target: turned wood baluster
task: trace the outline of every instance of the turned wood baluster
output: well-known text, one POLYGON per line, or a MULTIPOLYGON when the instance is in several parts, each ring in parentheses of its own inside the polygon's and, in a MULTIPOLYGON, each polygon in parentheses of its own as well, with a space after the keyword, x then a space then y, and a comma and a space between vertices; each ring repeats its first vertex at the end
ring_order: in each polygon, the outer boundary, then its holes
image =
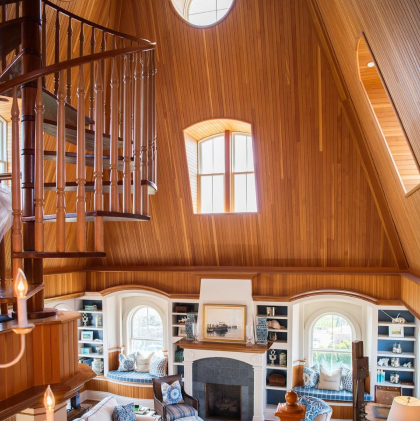
POLYGON ((134 205, 133 214, 141 214, 141 145, 140 141, 141 119, 141 99, 140 95, 141 81, 141 73, 138 53, 135 55, 134 88, 134 148, 133 152, 134 158, 134 174, 133 178, 134 190, 134 196, 133 201, 134 205))
POLYGON ((66 215, 65 208, 65 184, 66 180, 65 163, 65 83, 64 74, 65 70, 61 70, 59 77, 58 98, 57 102, 58 106, 57 113, 57 129, 56 148, 57 152, 56 169, 56 190, 57 194, 56 217, 57 222, 56 232, 57 252, 65 252, 66 235, 65 230, 65 219, 66 215))
POLYGON ((84 45, 85 39, 84 28, 84 24, 82 21, 81 25, 79 41, 79 56, 82 57, 84 56, 84 45))
MULTIPOLYGON (((56 12, 55 31, 55 64, 59 63, 60 59, 60 54, 59 56, 60 50, 60 12, 58 11, 56 12)), ((59 87, 59 80, 60 72, 56 72, 54 75, 54 91, 55 95, 57 95, 59 87)))
MULTIPOLYGON (((5 245, 5 241, 4 236, 3 238, 0 242, 0 288, 4 289, 6 286, 6 260, 5 245)), ((3 302, 0 306, 0 314, 3 315, 8 315, 8 304, 3 302)))
MULTIPOLYGON (((15 11, 15 18, 17 19, 19 18, 20 4, 18 1, 17 3, 15 3, 16 8, 15 11)), ((15 57, 19 54, 20 50, 20 45, 18 45, 15 49, 15 57)))
POLYGON ((126 55, 124 58, 124 114, 123 157, 123 213, 131 213, 131 155, 132 150, 131 141, 131 99, 132 91, 130 61, 130 57, 126 55))
POLYGON ((157 182, 157 145, 156 140, 157 142, 156 111, 156 69, 155 56, 155 52, 153 49, 151 52, 152 78, 151 83, 152 100, 151 98, 152 114, 152 172, 152 176, 151 181, 156 184, 157 182))
MULTIPOLYGON (((41 38, 42 36, 42 63, 43 67, 47 67, 47 22, 46 5, 47 4, 43 3, 42 22, 42 27, 41 32, 42 30, 41 38)), ((46 87, 46 79, 44 75, 43 80, 43 87, 46 87)))
POLYGON ((76 208, 77 220, 76 224, 77 234, 77 250, 80 252, 86 252, 86 198, 85 187, 86 181, 85 148, 85 87, 83 65, 79 66, 79 67, 79 76, 77 92, 78 103, 77 122, 77 159, 76 172, 77 176, 76 180, 77 186, 77 195, 76 208))
MULTIPOLYGON (((148 107, 147 109, 148 99, 147 79, 148 65, 148 56, 147 52, 143 52, 142 57, 143 61, 142 65, 141 82, 141 108, 140 112, 141 118, 141 134, 140 138, 141 150, 141 180, 147 180, 147 124, 148 120, 147 115, 148 107)), ((148 186, 146 185, 141 186, 141 215, 149 215, 149 205, 148 186)))
POLYGON ((110 100, 111 104, 110 115, 111 113, 110 140, 110 210, 113 211, 118 212, 119 205, 118 178, 118 136, 119 132, 118 99, 118 77, 117 58, 113 58, 111 64, 112 67, 111 72, 111 95, 110 100))
MULTIPOLYGON (((106 129, 106 90, 107 86, 106 82, 105 82, 103 86, 103 105, 104 103, 103 110, 104 114, 103 123, 103 133, 107 132, 106 129)), ((102 52, 106 51, 107 41, 106 31, 102 31, 102 36, 101 49, 100 47, 101 52, 102 52)), ((106 60, 104 60, 102 64, 103 74, 103 81, 107 80, 106 73, 106 60)))
MULTIPOLYGON (((20 176, 21 172, 20 163, 20 146, 21 140, 19 132, 19 108, 17 98, 17 87, 14 87, 13 92, 13 100, 11 112, 12 128, 12 205, 13 215, 12 238, 12 251, 16 253, 22 252, 23 243, 22 240, 22 220, 21 197, 21 187, 20 176)), ((13 277, 17 276, 18 269, 22 267, 22 259, 18 258, 13 258, 13 277)))
MULTIPOLYGON (((99 129, 103 127, 103 95, 102 62, 98 60, 97 67, 95 89, 95 102, 96 106, 95 115, 95 123, 98 129, 95 130, 94 161, 94 205, 95 211, 103 211, 103 131, 99 129)), ((95 232, 95 251, 101 252, 104 251, 104 241, 103 216, 95 216, 94 226, 95 232)))
POLYGON ((147 168, 148 166, 147 175, 148 173, 147 179, 152 182, 153 178, 153 150, 154 146, 153 131, 153 71, 153 50, 147 52, 148 58, 147 88, 148 92, 148 100, 147 105, 148 109, 147 116, 148 120, 147 125, 147 168))
MULTIPOLYGON (((119 93, 119 128, 120 126, 119 132, 119 136, 122 137, 124 136, 124 81, 124 58, 122 55, 120 58, 120 79, 119 88, 120 86, 119 93)), ((125 47, 123 38, 121 38, 121 48, 125 47)))
MULTIPOLYGON (((67 47, 67 60, 71 60, 72 56, 72 40, 73 32, 72 23, 72 19, 70 16, 68 21, 67 42, 68 40, 67 47)), ((72 82, 71 75, 72 71, 70 66, 67 70, 67 100, 66 98, 67 103, 71 104, 71 94, 72 82)))
POLYGON ((35 128, 35 207, 35 252, 44 252, 44 220, 43 222, 44 214, 44 135, 43 130, 44 120, 43 116, 44 110, 42 91, 42 78, 38 78, 38 87, 35 108, 36 115, 35 128))
MULTIPOLYGON (((95 102, 94 88, 95 84, 94 82, 95 78, 94 73, 94 62, 91 62, 90 67, 90 97, 89 95, 90 104, 89 117, 93 120, 95 112, 95 102)), ((91 54, 94 54, 95 52, 96 39, 95 38, 95 29, 96 28, 92 27, 91 40, 91 54)), ((89 129, 93 130, 95 129, 95 125, 91 124, 89 129)))

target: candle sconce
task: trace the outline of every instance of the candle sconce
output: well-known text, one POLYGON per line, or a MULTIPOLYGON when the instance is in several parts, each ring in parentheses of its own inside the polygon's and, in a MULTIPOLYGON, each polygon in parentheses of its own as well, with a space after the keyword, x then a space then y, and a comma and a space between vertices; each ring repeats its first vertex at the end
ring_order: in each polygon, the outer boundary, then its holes
POLYGON ((0 364, 0 369, 10 367, 17 363, 22 357, 24 353, 26 346, 25 335, 31 332, 35 325, 28 323, 27 314, 27 300, 28 284, 24 272, 19 268, 15 279, 13 285, 14 296, 16 297, 17 301, 17 319, 18 323, 17 327, 12 328, 13 332, 21 336, 21 344, 20 351, 16 358, 10 362, 5 364, 0 364))

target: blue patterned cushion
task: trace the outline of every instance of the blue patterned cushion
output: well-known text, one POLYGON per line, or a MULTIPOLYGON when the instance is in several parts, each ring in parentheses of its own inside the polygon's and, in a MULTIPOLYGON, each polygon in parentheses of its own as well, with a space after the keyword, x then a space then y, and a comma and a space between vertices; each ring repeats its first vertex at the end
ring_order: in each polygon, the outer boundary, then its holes
POLYGON ((310 368, 308 367, 304 367, 303 373, 303 377, 304 387, 307 388, 311 388, 315 387, 318 383, 319 379, 319 371, 317 370, 318 366, 317 365, 310 368))
POLYGON ((321 414, 328 414, 332 413, 332 409, 330 406, 320 399, 311 397, 307 397, 303 396, 298 398, 298 404, 305 405, 306 407, 305 421, 314 421, 317 416, 321 414))
POLYGON ((106 376, 111 379, 119 381, 129 382, 132 383, 136 383, 151 384, 153 379, 158 377, 150 375, 150 373, 145 373, 133 371, 128 372, 116 371, 109 371, 106 376))
POLYGON ((123 405, 119 405, 114 408, 113 415, 113 421, 136 421, 136 419, 134 403, 128 403, 130 404, 123 405))
MULTIPOLYGON (((309 389, 302 386, 297 386, 292 389, 300 396, 307 396, 314 397, 325 400, 330 401, 340 401, 351 402, 353 399, 353 394, 345 390, 335 391, 329 390, 325 390, 314 388, 309 389)), ((365 392, 364 397, 364 401, 373 401, 373 396, 365 392)))
POLYGON ((163 403, 171 405, 172 404, 184 403, 183 397, 182 395, 181 386, 178 380, 177 380, 171 384, 163 383, 161 385, 163 403))
POLYGON ((126 356, 120 352, 119 357, 119 364, 118 371, 121 371, 125 372, 129 371, 133 371, 135 367, 135 353, 126 356))
POLYGON ((343 367, 342 374, 342 389, 347 390, 345 391, 353 392, 353 375, 352 370, 346 367, 343 367))
POLYGON ((175 405, 170 405, 166 406, 166 421, 172 421, 187 417, 193 417, 198 415, 197 411, 192 407, 184 404, 173 404, 175 405))
POLYGON ((164 377, 166 373, 166 367, 167 361, 166 357, 160 357, 154 354, 150 363, 150 369, 149 373, 154 376, 160 377, 164 377))

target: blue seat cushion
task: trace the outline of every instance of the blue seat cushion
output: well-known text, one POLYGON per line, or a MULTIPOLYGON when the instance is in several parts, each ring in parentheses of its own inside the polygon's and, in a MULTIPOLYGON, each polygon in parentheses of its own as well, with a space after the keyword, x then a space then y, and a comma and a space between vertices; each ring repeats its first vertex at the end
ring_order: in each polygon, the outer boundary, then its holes
MULTIPOLYGON (((297 386, 292 389, 300 396, 305 396, 318 398, 323 400, 334 401, 341 401, 350 402, 353 400, 353 396, 352 392, 349 392, 345 390, 336 391, 326 390, 314 388, 305 388, 302 386, 297 386)), ((373 396, 365 392, 364 397, 364 401, 373 401, 373 396)))
POLYGON ((172 421, 188 417, 193 417, 198 415, 197 410, 192 407, 188 405, 182 404, 173 404, 171 405, 167 405, 165 406, 166 410, 166 421, 172 421))
POLYGON ((134 371, 125 372, 114 370, 116 371, 108 371, 107 377, 114 380, 133 383, 138 383, 151 384, 153 379, 158 377, 152 375, 149 373, 138 372, 134 371))

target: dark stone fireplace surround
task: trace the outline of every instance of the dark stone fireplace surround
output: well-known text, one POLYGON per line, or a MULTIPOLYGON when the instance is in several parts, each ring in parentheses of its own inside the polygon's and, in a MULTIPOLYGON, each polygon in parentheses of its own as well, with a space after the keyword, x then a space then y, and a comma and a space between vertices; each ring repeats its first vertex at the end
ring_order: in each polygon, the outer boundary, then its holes
POLYGON ((213 383, 227 385, 234 385, 241 386, 241 417, 242 421, 252 421, 254 410, 254 371, 251 365, 234 359, 218 357, 206 358, 194 361, 193 366, 193 396, 200 400, 200 411, 199 415, 204 421, 206 408, 205 383, 213 383))

